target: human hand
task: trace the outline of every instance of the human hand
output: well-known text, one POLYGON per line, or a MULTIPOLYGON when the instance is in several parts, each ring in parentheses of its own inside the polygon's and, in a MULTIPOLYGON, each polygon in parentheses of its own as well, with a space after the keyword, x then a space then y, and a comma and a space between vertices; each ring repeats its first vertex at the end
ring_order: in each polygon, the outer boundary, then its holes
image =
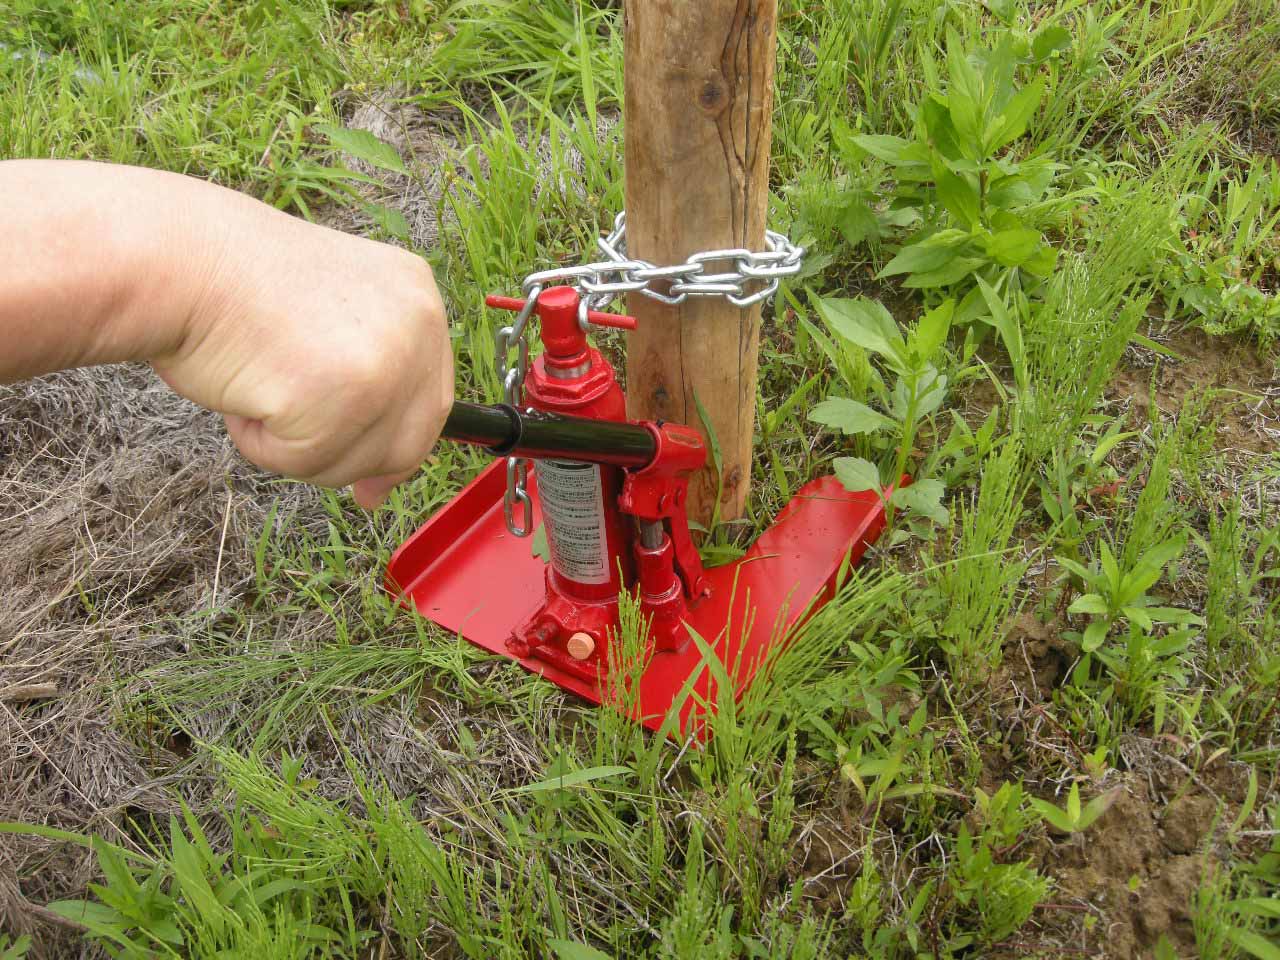
POLYGON ((355 501, 370 510, 417 470, 437 439, 453 400, 453 363, 444 309, 429 266, 420 258, 401 249, 306 223, 232 191, 207 186, 189 214, 219 225, 192 253, 195 297, 186 329, 175 350, 151 359, 156 370, 175 391, 224 415, 230 435, 245 457, 267 469, 323 486, 354 486, 355 501))

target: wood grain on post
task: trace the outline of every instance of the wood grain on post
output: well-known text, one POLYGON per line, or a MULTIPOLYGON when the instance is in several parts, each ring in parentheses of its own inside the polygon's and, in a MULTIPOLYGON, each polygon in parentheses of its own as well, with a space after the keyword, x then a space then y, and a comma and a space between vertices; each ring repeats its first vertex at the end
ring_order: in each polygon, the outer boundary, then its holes
MULTIPOLYGON (((660 265, 678 264, 698 251, 734 248, 764 250, 776 43, 777 0, 625 0, 625 158, 628 255, 660 265)), ((703 429, 694 395, 704 408, 724 458, 720 518, 730 519, 742 513, 749 490, 761 307, 739 309, 720 297, 693 297, 675 308, 634 293, 629 295, 628 310, 639 319, 639 329, 629 335, 627 363, 628 414, 633 418, 675 421, 703 429)), ((710 468, 691 487, 690 517, 705 524, 711 517, 718 482, 710 468)), ((710 265, 714 273, 733 268, 730 263, 710 265)))

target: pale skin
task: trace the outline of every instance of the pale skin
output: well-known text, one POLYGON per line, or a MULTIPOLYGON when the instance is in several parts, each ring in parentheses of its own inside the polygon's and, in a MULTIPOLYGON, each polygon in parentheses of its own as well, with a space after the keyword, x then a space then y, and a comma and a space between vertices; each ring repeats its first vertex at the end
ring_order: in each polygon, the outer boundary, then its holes
POLYGON ((397 248, 301 221, 235 191, 176 174, 83 161, 11 160, 0 162, 0 227, 7 253, 0 261, 0 382, 11 382, 66 368, 127 361, 147 361, 177 393, 224 415, 230 437, 249 460, 271 471, 330 488, 351 486, 357 503, 371 509, 418 469, 438 437, 453 398, 453 368, 444 309, 430 269, 420 257, 397 248))

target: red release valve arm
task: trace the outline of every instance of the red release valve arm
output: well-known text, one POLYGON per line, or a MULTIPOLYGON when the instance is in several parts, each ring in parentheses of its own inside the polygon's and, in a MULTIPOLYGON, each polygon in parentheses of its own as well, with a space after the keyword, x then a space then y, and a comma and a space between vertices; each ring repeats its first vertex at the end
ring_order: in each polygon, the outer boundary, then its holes
MULTIPOLYGON (((545 289, 539 296, 531 310, 541 321, 541 339, 545 346, 549 358, 572 367, 580 363, 587 348, 586 324, 628 330, 636 330, 637 323, 634 317, 585 309, 578 291, 574 287, 562 286, 545 289)), ((486 304, 493 308, 522 313, 528 309, 528 301, 522 299, 490 294, 486 299, 486 304)))
POLYGON ((626 472, 619 500, 622 511, 643 521, 667 521, 675 554, 675 563, 689 599, 696 600, 707 593, 704 569, 698 552, 693 542, 688 522, 687 495, 691 475, 706 466, 707 452, 701 436, 696 430, 679 424, 644 422, 657 441, 657 451, 650 464, 639 470, 626 472))
MULTIPOLYGON (((594 325, 619 329, 632 330, 637 329, 637 320, 631 316, 592 310, 588 310, 586 315, 589 323, 594 325)), ((527 300, 499 295, 487 295, 485 301, 487 306, 519 313, 526 304, 527 300)))

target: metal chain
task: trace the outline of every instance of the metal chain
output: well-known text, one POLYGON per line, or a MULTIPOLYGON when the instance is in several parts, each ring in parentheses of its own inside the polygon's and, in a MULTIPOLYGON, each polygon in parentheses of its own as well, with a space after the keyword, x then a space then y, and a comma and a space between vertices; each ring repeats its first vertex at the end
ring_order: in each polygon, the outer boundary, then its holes
MULTIPOLYGON (((529 343, 524 331, 541 292, 549 285, 565 284, 576 287, 582 296, 578 322, 586 331, 588 310, 600 310, 621 294, 637 292, 668 305, 680 305, 692 296, 718 296, 743 309, 774 296, 782 278, 799 274, 806 251, 778 232, 765 230, 766 251, 755 252, 741 248, 704 251, 691 255, 682 265, 660 266, 627 256, 625 212, 617 214, 612 232, 596 242, 607 259, 580 266, 547 269, 529 274, 521 285, 526 302, 513 323, 500 328, 495 335, 495 371, 503 387, 503 402, 519 408, 529 360, 529 343), (656 289, 653 283, 668 282, 667 291, 656 289), (514 365, 510 363, 512 351, 516 353, 514 365)), ((526 538, 532 531, 532 504, 527 491, 528 460, 509 456, 504 511, 507 527, 514 536, 526 538), (519 524, 515 517, 517 504, 522 512, 519 524)))
POLYGON ((722 296, 735 306, 747 307, 768 299, 775 294, 782 278, 796 275, 802 267, 805 250, 780 233, 765 230, 766 250, 757 252, 738 248, 705 251, 693 254, 682 264, 660 267, 643 260, 629 258, 627 254, 625 213, 618 213, 613 230, 607 237, 597 239, 597 245, 607 259, 580 266, 551 269, 530 274, 522 283, 526 296, 533 287, 567 282, 581 289, 591 309, 599 309, 621 294, 636 292, 670 305, 681 305, 691 296, 722 296), (654 288, 653 283, 671 281, 667 292, 654 288))
MULTIPOLYGON (((528 371, 529 345, 525 330, 543 287, 536 284, 526 290, 526 301, 513 323, 500 328, 495 335, 495 371, 503 387, 503 404, 517 408, 521 405, 523 384, 528 371), (514 365, 507 364, 512 349, 516 350, 516 361, 514 365)), ((506 491, 504 497, 504 515, 507 528, 514 537, 527 537, 532 533, 533 525, 532 503, 527 491, 528 459, 508 457, 506 464, 506 491), (515 513, 518 504, 521 512, 520 522, 516 522, 515 513)))

